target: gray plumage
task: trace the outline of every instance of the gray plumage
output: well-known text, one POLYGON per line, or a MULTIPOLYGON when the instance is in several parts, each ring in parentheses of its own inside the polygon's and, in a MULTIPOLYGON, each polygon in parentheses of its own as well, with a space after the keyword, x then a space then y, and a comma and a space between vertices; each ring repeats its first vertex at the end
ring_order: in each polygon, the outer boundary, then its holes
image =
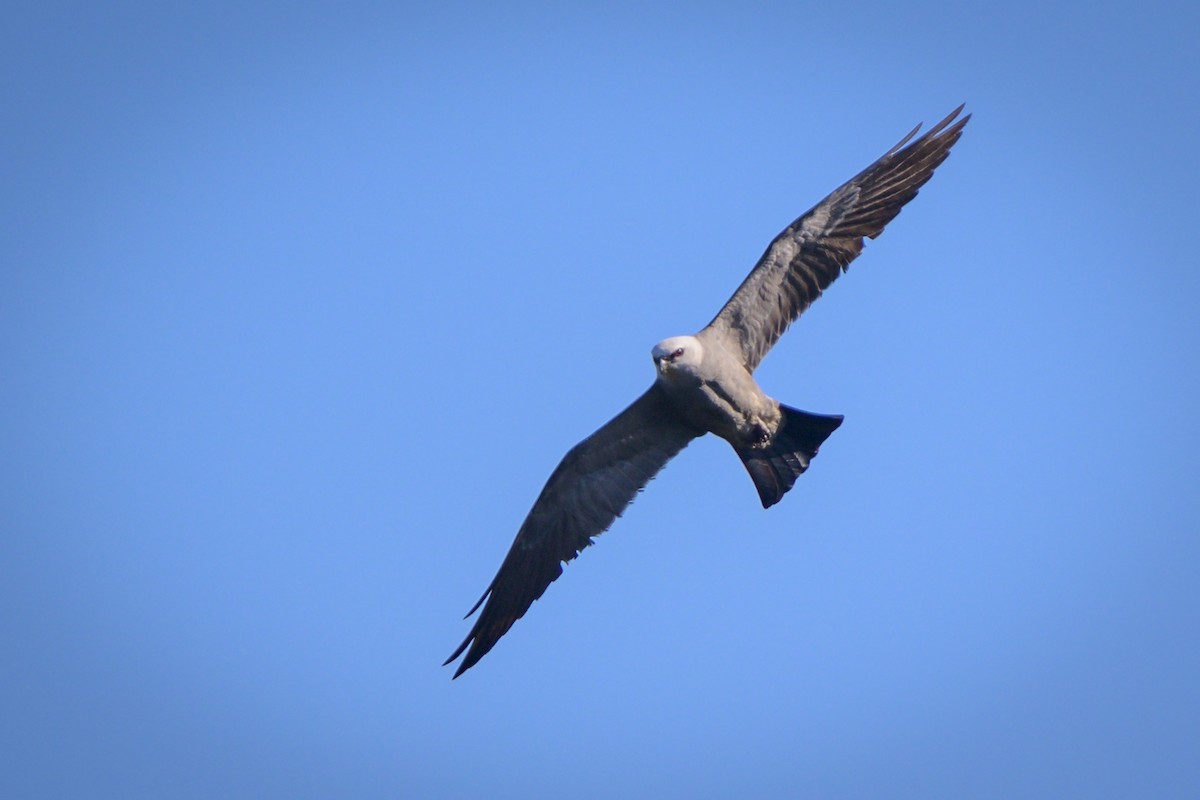
POLYGON ((841 416, 812 414, 785 406, 763 393, 752 373, 789 325, 842 273, 862 250, 864 237, 875 238, 932 175, 959 137, 970 115, 958 119, 962 106, 913 142, 920 125, 866 169, 834 191, 775 238, 745 280, 713 320, 696 335, 666 338, 651 350, 657 373, 655 383, 633 404, 568 452, 546 483, 491 584, 467 616, 484 606, 470 633, 444 664, 467 652, 454 678, 478 662, 562 572, 562 566, 604 532, 666 463, 696 437, 712 432, 730 443, 750 474, 765 509, 778 502, 805 470, 825 439, 843 422, 841 416))

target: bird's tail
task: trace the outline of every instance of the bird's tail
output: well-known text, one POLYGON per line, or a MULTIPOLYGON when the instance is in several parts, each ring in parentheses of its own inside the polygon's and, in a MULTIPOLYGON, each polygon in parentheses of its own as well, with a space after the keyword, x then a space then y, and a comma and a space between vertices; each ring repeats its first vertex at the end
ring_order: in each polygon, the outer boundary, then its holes
POLYGON ((754 482, 764 508, 768 508, 778 502, 807 468, 812 458, 816 456, 820 446, 832 432, 838 428, 844 419, 841 415, 817 415, 781 405, 780 409, 783 415, 779 429, 766 445, 759 447, 734 448, 754 482))

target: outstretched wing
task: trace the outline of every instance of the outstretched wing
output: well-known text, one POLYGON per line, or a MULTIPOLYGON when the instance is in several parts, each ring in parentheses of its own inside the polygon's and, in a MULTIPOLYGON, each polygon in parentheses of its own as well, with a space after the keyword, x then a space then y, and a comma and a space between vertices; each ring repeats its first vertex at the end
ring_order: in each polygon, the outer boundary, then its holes
POLYGON ((875 238, 925 184, 959 138, 970 114, 956 121, 963 105, 912 143, 920 125, 883 156, 799 218, 773 240, 759 262, 703 333, 721 338, 731 349, 740 348, 746 368, 753 371, 790 324, 844 271, 863 249, 863 237, 875 238))
POLYGON ((704 433, 680 419, 656 383, 628 408, 568 452, 549 479, 521 527, 512 546, 491 584, 467 616, 473 614, 486 599, 486 604, 465 640, 443 664, 449 664, 470 648, 455 673, 455 678, 479 661, 562 573, 562 564, 575 558, 626 509, 641 488, 694 438, 704 433))

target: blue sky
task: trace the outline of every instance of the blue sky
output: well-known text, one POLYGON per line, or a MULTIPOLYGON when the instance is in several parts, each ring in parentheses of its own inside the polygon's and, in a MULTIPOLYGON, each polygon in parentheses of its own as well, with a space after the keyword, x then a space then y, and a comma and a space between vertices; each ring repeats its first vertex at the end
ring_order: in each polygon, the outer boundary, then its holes
POLYGON ((1200 529, 1195 226, 1200 85, 1194 12, 1173 4, 914 4, 573 5, 255 4, 17 4, 0 32, 0 404, 0 626, 0 795, 40 797, 1193 797, 1200 793, 1200 529), (766 513, 729 447, 713 439, 691 445, 478 666, 456 682, 440 664, 470 627, 460 618, 486 585, 557 459, 649 385, 653 342, 704 326, 781 228, 923 121, 931 124, 964 100, 974 117, 951 157, 913 203, 782 340, 758 373, 773 397, 847 420, 788 498, 766 513))

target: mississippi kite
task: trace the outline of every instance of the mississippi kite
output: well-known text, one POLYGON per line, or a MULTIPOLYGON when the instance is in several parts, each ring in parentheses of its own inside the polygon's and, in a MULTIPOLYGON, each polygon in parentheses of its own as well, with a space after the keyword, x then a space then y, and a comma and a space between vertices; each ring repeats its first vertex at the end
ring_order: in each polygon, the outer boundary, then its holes
POLYGON ((810 414, 779 403, 761 390, 751 374, 789 325, 860 255, 866 237, 875 238, 925 184, 959 138, 970 115, 958 119, 962 106, 914 141, 920 125, 869 167, 834 191, 775 238, 752 271, 713 320, 696 335, 667 338, 651 349, 657 374, 654 384, 625 410, 566 454, 540 493, 494 579, 467 616, 484 607, 467 637, 444 664, 450 664, 466 651, 455 678, 478 662, 561 574, 563 566, 605 531, 667 462, 695 438, 710 432, 729 442, 751 476, 764 509, 777 503, 806 469, 822 443, 842 423, 842 416, 810 414))

